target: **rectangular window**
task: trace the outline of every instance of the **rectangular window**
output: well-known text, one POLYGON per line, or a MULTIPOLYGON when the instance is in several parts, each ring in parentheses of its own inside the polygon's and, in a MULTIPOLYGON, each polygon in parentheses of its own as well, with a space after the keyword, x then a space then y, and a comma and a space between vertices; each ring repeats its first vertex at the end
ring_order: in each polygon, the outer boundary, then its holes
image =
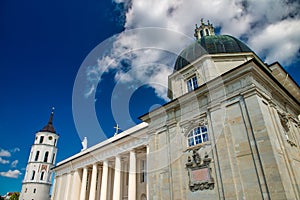
POLYGON ((141 166, 140 170, 141 168, 140 181, 141 183, 146 182, 147 178, 147 165, 146 160, 141 160, 141 164, 140 168, 141 166))
POLYGON ((198 86, 197 77, 196 76, 192 77, 192 78, 187 80, 187 84, 188 92, 192 91, 197 88, 198 88, 198 86))

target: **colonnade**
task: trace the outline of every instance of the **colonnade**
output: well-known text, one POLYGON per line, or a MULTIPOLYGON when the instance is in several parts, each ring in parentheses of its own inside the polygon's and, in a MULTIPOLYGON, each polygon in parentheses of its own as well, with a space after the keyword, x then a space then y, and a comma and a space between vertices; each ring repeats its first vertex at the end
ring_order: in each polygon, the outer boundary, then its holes
POLYGON ((109 199, 118 200, 124 199, 137 200, 137 184, 140 184, 137 179, 141 169, 138 169, 137 156, 137 151, 132 150, 125 154, 117 155, 113 157, 76 169, 67 173, 55 176, 52 195, 52 200, 94 200, 98 199, 105 200, 109 199))

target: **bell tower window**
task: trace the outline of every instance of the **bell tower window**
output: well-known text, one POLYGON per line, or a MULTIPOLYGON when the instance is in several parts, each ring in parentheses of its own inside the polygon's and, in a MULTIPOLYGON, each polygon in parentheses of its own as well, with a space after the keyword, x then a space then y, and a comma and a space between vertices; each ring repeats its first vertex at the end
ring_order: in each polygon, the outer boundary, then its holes
POLYGON ((195 90, 197 87, 198 89, 198 84, 197 77, 195 76, 187 80, 187 86, 188 92, 195 90))
POLYGON ((45 153, 44 158, 44 162, 47 162, 49 153, 48 151, 46 152, 45 153))
POLYGON ((44 136, 41 136, 40 139, 39 143, 41 144, 42 142, 43 144, 44 136))
POLYGON ((35 176, 35 171, 33 169, 31 180, 34 180, 35 176))
POLYGON ((35 156, 35 160, 33 161, 38 161, 39 153, 41 152, 37 151, 35 156))

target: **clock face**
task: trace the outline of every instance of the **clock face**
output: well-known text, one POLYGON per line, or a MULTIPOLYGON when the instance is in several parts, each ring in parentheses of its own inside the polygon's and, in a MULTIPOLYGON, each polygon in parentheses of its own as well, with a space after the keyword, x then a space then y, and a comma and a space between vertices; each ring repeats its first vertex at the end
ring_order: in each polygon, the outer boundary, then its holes
POLYGON ((51 136, 49 136, 48 139, 51 140, 54 138, 51 136))

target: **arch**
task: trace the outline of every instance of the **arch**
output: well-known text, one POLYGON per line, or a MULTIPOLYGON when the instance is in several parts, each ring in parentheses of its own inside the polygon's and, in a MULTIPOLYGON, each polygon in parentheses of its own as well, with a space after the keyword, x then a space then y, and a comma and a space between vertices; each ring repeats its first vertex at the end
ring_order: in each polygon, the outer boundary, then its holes
POLYGON ((43 162, 47 162, 49 154, 49 152, 47 150, 44 155, 44 159, 43 162))
POLYGON ((147 198, 145 194, 142 194, 140 199, 143 200, 147 200, 147 198))

